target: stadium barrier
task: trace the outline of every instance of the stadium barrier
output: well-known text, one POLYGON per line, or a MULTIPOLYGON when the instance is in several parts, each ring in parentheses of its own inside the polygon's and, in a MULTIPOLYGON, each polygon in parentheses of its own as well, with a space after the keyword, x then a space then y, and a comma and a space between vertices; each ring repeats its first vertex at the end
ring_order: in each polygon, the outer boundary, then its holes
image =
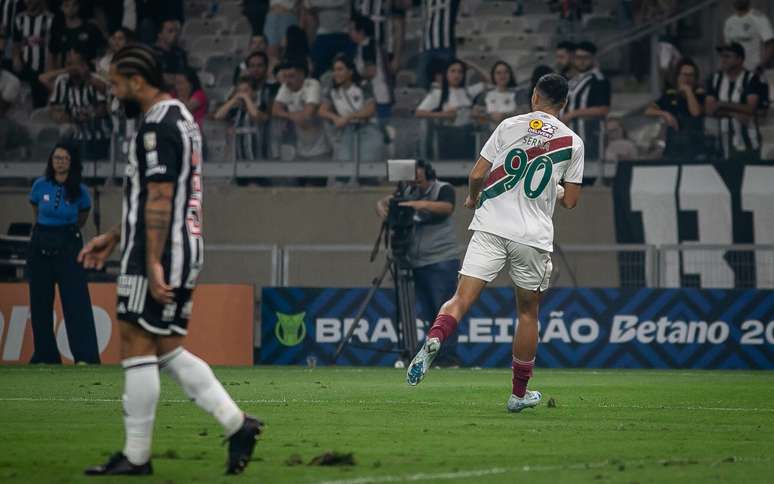
MULTIPOLYGON (((253 358, 254 289, 251 285, 204 284, 198 286, 194 294, 194 312, 188 328, 193 330, 186 340, 187 347, 214 365, 252 365, 253 358)), ((0 290, 0 364, 15 364, 28 362, 33 353, 33 344, 30 317, 28 284, 19 283, 2 283, 0 290)), ((120 362, 120 337, 118 323, 115 312, 116 298, 116 285, 111 283, 91 283, 89 287, 101 360, 104 364, 115 364, 120 362)), ((59 350, 66 364, 73 362, 67 337, 58 294, 52 321, 59 350)))
MULTIPOLYGON (((774 291, 753 290, 647 289, 580 289, 558 288, 546 292, 540 311, 541 326, 538 366, 555 368, 680 368, 703 369, 774 369, 774 291)), ((391 366, 399 355, 389 352, 396 344, 394 290, 379 289, 361 321, 355 322, 352 318, 367 289, 291 288, 264 288, 262 296, 262 342, 260 362, 264 364, 304 365, 311 361, 322 364, 391 366), (337 361, 333 361, 333 355, 344 334, 356 323, 353 338, 337 361)), ((518 324, 514 292, 506 288, 487 288, 459 327, 456 355, 463 367, 510 367, 512 336, 518 324)), ((429 322, 418 320, 418 336, 421 341, 429 322)))

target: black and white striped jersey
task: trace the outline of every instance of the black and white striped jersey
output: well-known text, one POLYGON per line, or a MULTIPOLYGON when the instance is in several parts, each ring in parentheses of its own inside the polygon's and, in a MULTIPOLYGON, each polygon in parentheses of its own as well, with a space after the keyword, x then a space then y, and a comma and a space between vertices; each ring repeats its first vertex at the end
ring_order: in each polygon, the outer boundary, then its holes
POLYGON ((149 182, 166 182, 174 184, 172 215, 169 232, 162 258, 167 283, 174 288, 193 288, 203 263, 202 210, 202 136, 189 110, 179 100, 165 100, 157 103, 146 113, 130 145, 125 181, 123 206, 121 274, 146 274, 146 246, 145 207, 149 182))
MULTIPOLYGON (((563 113, 594 107, 611 106, 611 86, 609 81, 597 67, 586 72, 579 74, 570 80, 569 84, 568 101, 563 113)), ((585 142, 586 159, 593 160, 600 159, 602 146, 603 118, 579 118, 571 119, 569 126, 585 142)))
POLYGON ((54 15, 46 11, 36 15, 31 15, 25 11, 18 14, 15 18, 15 23, 13 35, 14 43, 20 45, 22 60, 25 68, 36 73, 43 73, 46 69, 47 51, 54 15))
MULTIPOLYGON (((14 20, 17 14, 25 8, 22 0, 0 0, 0 32, 3 32, 5 38, 9 40, 13 38, 14 26, 14 20)), ((2 57, 3 52, 0 52, 0 57, 2 57)))
POLYGON ((440 49, 447 48, 454 49, 456 44, 455 41, 455 27, 460 0, 423 0, 422 6, 423 24, 423 39, 422 44, 423 50, 440 49))
MULTIPOLYGON (((744 69, 735 79, 731 79, 728 75, 722 72, 717 72, 710 78, 706 95, 713 97, 719 101, 740 104, 747 104, 749 96, 758 96, 760 105, 761 93, 765 87, 756 74, 744 69)), ((753 116, 746 120, 740 117, 720 116, 721 145, 726 157, 730 156, 733 151, 757 151, 761 146, 761 136, 757 116, 753 116)))
POLYGON ((57 77, 50 99, 50 105, 63 107, 77 128, 75 139, 87 141, 109 139, 111 132, 111 122, 107 113, 106 96, 91 83, 84 81, 74 81, 67 72, 57 77))

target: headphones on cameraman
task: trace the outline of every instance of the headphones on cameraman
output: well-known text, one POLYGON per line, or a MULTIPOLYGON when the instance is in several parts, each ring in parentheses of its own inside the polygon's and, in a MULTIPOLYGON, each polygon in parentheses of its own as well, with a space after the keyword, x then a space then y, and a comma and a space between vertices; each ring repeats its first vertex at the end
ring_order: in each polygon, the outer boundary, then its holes
POLYGON ((417 167, 423 169, 425 176, 428 181, 432 181, 437 179, 436 173, 430 162, 423 159, 417 159, 417 167))

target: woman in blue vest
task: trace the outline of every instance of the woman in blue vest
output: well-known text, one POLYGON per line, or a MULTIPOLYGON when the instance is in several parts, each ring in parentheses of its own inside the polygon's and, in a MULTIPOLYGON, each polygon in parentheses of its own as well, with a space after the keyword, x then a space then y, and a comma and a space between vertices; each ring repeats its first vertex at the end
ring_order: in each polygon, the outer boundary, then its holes
POLYGON ((55 284, 59 289, 69 344, 75 363, 100 363, 93 313, 84 268, 75 260, 83 244, 80 229, 87 220, 92 205, 86 186, 81 183, 81 161, 76 146, 66 143, 58 143, 50 154, 44 176, 35 180, 29 198, 34 210, 35 220, 27 265, 29 279, 31 315, 34 344, 32 363, 61 364, 61 358, 57 347, 53 321, 55 284))

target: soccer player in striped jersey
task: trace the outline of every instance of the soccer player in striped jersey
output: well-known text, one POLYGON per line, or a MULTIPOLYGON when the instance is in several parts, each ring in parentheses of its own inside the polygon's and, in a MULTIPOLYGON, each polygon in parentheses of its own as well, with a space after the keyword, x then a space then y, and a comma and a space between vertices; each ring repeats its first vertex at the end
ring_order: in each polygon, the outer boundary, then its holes
POLYGON ((106 464, 85 470, 87 475, 152 474, 150 462, 152 431, 159 394, 159 369, 178 383, 190 398, 219 421, 229 441, 227 474, 241 473, 249 462, 262 424, 239 409, 204 361, 184 349, 183 344, 192 307, 192 296, 203 261, 201 164, 202 158, 202 136, 191 114, 184 105, 163 92, 161 63, 152 49, 140 45, 129 45, 118 51, 111 61, 109 77, 113 95, 123 102, 128 117, 143 113, 138 131, 130 145, 126 175, 122 225, 96 237, 83 248, 79 258, 87 268, 100 268, 120 240, 122 253, 118 289, 118 315, 120 323, 125 381, 123 400, 126 439, 123 451, 113 455, 106 464))
POLYGON ((467 250, 455 295, 443 305, 422 347, 409 366, 407 373, 407 383, 414 386, 421 382, 445 339, 456 330, 458 323, 477 299, 487 283, 493 280, 507 263, 512 281, 517 288, 518 324, 513 341, 513 370, 512 391, 506 408, 513 413, 537 405, 541 399, 540 392, 527 390, 527 384, 532 375, 538 341, 538 308, 541 295, 548 287, 552 269, 550 254, 553 248, 553 211, 557 200, 567 208, 574 208, 579 198, 584 166, 584 142, 557 117, 567 101, 568 84, 565 78, 557 74, 547 74, 539 79, 532 94, 533 112, 508 118, 501 122, 485 145, 469 177, 469 192, 465 206, 476 211, 470 228, 474 233, 467 250))

